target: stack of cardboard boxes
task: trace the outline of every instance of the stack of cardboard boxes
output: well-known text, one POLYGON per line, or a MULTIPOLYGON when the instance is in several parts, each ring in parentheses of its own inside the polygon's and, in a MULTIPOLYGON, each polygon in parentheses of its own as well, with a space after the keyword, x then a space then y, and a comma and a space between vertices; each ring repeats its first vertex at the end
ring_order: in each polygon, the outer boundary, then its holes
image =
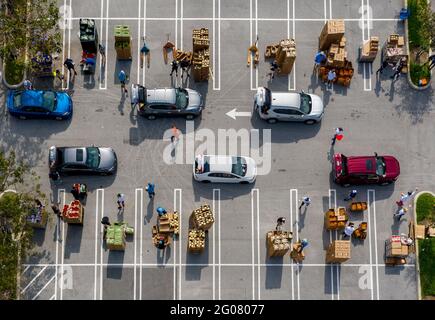
POLYGON ((192 37, 193 41, 193 55, 192 72, 194 80, 198 82, 203 81, 207 81, 209 78, 210 61, 210 57, 209 44, 210 44, 209 37, 209 33, 207 28, 203 28, 199 29, 194 29, 192 37))
POLYGON ((319 76, 323 81, 327 80, 328 73, 331 69, 335 69, 337 77, 336 83, 347 87, 350 86, 354 71, 352 64, 347 58, 347 51, 345 50, 346 42, 346 38, 344 37, 345 29, 345 25, 344 20, 340 19, 335 20, 330 20, 325 23, 319 38, 319 50, 326 51, 327 59, 326 64, 319 69, 319 76))
POLYGON ((362 62, 373 62, 375 59, 379 49, 379 37, 375 36, 371 36, 369 40, 365 41, 360 49, 360 54, 359 61, 362 62))
POLYGON ((345 228, 349 218, 345 208, 343 207, 339 207, 338 210, 333 209, 333 208, 328 210, 325 214, 325 226, 327 230, 336 230, 345 228))
POLYGON ((177 211, 173 212, 167 213, 158 218, 159 220, 158 227, 159 233, 169 233, 177 235, 179 232, 179 215, 177 211))
POLYGON ((329 246, 326 253, 326 262, 329 263, 340 263, 346 261, 351 258, 351 250, 350 241, 340 240, 334 240, 329 246))
POLYGON ((126 222, 117 222, 107 227, 106 234, 106 244, 109 250, 125 250, 126 242, 126 235, 134 235, 134 228, 129 226, 126 222))
POLYGON ((279 256, 283 256, 289 251, 291 243, 292 236, 292 232, 282 231, 269 231, 267 234, 267 242, 268 256, 271 257, 279 256))
POLYGON ((408 245, 402 243, 401 238, 401 236, 397 235, 393 235, 391 238, 386 241, 386 256, 389 257, 398 257, 403 258, 407 257, 409 253, 409 249, 408 245))
POLYGON ((208 230, 213 225, 214 221, 214 219, 213 214, 209 205, 205 204, 200 207, 192 212, 191 218, 192 222, 195 227, 196 228, 202 230, 208 230))
POLYGON ((205 231, 196 229, 190 229, 188 235, 188 251, 192 253, 201 253, 205 248, 206 236, 205 231))
POLYGON ((290 74, 292 70, 296 57, 296 47, 294 39, 285 39, 280 41, 280 43, 275 45, 267 45, 265 53, 265 59, 273 59, 277 62, 279 69, 279 74, 283 75, 286 74, 290 74))
POLYGON ((131 35, 129 27, 130 26, 124 25, 116 25, 114 30, 115 42, 115 49, 117 53, 117 59, 122 60, 132 60, 131 35))
POLYGON ((191 64, 193 56, 192 52, 185 52, 178 49, 175 52, 175 57, 174 55, 175 60, 177 60, 180 64, 180 62, 185 61, 189 62, 189 64, 191 64))
POLYGON ((68 205, 64 205, 63 212, 62 210, 62 215, 64 222, 71 224, 83 224, 84 210, 83 206, 79 200, 74 200, 68 205))
MULTIPOLYGON (((405 43, 404 38, 403 36, 399 36, 399 34, 392 34, 388 37, 387 41, 384 46, 383 51, 383 59, 387 61, 392 64, 396 64, 401 58, 407 58, 405 43)), ((404 71, 402 68, 402 72, 406 72, 406 66, 404 71)))

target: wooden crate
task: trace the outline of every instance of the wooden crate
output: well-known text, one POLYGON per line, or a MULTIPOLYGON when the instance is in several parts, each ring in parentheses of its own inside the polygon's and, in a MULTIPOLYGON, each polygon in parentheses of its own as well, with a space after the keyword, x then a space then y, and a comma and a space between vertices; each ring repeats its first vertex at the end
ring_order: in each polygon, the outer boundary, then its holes
POLYGON ((292 232, 282 231, 269 231, 266 235, 268 255, 270 257, 280 256, 284 256, 288 252, 290 248, 292 236, 292 232))
POLYGON ((326 262, 329 263, 340 263, 346 261, 351 258, 351 248, 350 241, 344 240, 334 240, 329 246, 327 250, 326 257, 326 262))
POLYGON ((367 210, 367 202, 352 202, 350 205, 349 210, 352 211, 363 211, 367 210))
POLYGON ((189 252, 197 254, 203 252, 205 248, 206 240, 206 235, 205 231, 196 229, 190 229, 188 232, 188 239, 187 243, 188 249, 189 252))

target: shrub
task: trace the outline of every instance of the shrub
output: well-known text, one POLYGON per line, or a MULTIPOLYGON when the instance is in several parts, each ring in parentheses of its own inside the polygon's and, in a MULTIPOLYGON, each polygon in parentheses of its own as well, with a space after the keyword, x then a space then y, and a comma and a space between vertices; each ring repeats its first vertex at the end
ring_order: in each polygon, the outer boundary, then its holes
POLYGON ((431 74, 428 65, 421 65, 411 61, 410 66, 410 73, 411 79, 414 84, 418 86, 419 84, 419 80, 422 79, 426 79, 429 81, 431 78, 431 74))
POLYGON ((21 59, 17 59, 15 60, 9 60, 5 61, 4 66, 5 79, 9 84, 14 85, 20 83, 23 79, 24 75, 25 67, 24 61, 21 59))
POLYGON ((408 0, 408 9, 410 13, 408 23, 409 41, 410 49, 419 48, 429 51, 431 34, 432 32, 431 27, 431 23, 432 13, 429 5, 426 0, 408 0))
POLYGON ((428 193, 424 193, 419 196, 417 200, 416 206, 417 218, 417 222, 419 222, 425 220, 435 222, 435 197, 431 195, 433 194, 428 193))

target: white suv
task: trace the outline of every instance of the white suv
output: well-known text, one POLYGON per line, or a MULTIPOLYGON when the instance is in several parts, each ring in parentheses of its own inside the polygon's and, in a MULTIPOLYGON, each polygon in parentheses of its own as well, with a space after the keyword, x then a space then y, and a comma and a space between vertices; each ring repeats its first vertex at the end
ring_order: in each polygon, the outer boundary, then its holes
POLYGON ((324 114, 324 107, 322 99, 316 95, 303 93, 303 91, 299 93, 289 92, 271 92, 270 89, 263 87, 258 87, 254 100, 254 108, 261 118, 268 121, 270 123, 275 123, 278 121, 298 121, 303 122, 306 124, 313 124, 321 121, 324 114))
POLYGON ((195 162, 193 166, 193 176, 195 180, 206 183, 239 183, 243 184, 252 183, 255 181, 257 173, 256 163, 252 158, 241 156, 202 155, 198 155, 195 159, 195 162))

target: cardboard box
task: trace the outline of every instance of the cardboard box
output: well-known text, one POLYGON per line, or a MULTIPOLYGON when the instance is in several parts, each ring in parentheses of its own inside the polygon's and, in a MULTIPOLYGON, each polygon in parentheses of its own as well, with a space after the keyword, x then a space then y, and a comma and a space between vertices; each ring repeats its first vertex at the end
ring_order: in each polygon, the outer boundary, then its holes
POLYGON ((424 239, 425 237, 425 225, 415 225, 415 238, 418 239, 424 239))

